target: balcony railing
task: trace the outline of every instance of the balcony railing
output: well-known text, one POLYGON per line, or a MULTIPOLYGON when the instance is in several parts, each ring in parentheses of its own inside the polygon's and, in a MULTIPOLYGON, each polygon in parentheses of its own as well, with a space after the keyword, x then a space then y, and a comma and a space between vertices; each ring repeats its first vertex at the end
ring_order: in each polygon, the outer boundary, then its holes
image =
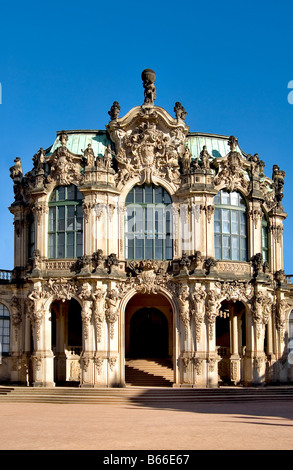
POLYGON ((5 270, 1 269, 0 272, 0 282, 4 282, 6 283, 11 281, 12 279, 12 271, 10 270, 5 270))

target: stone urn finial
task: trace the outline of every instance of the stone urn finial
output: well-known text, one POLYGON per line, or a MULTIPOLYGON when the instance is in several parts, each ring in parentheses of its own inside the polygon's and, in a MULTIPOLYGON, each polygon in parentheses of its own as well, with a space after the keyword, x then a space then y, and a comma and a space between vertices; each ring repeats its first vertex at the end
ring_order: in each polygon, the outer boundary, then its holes
POLYGON ((145 90, 144 93, 145 99, 144 104, 154 105, 154 101, 156 98, 156 88, 154 84, 156 77, 156 76, 155 72, 151 69, 146 69, 142 71, 141 77, 143 81, 143 86, 145 90))

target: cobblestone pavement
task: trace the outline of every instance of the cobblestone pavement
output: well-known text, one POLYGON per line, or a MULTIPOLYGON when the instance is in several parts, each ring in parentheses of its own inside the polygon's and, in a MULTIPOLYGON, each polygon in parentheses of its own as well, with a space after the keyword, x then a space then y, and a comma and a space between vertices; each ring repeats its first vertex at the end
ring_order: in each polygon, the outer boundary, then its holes
POLYGON ((175 408, 163 408, 160 404, 149 407, 127 405, 45 404, 0 403, 1 450, 207 450, 251 450, 293 449, 293 402, 272 402, 228 403, 176 404, 175 408))

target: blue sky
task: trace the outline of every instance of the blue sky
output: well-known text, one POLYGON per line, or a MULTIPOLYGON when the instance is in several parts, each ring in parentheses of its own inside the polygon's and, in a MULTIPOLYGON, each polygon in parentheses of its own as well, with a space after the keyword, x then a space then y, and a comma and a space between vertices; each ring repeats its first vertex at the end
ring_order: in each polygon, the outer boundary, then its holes
POLYGON ((289 216, 285 222, 284 241, 285 270, 287 274, 293 273, 293 245, 291 241, 293 225, 293 183, 293 131, 293 104, 288 103, 288 84, 293 78, 292 24, 293 1, 208 1, 186 1, 160 0, 156 2, 118 1, 107 2, 91 1, 12 1, 1 4, 0 29, 0 80, 2 87, 2 103, 0 107, 0 184, 1 190, 0 209, 2 228, 0 239, 0 269, 13 268, 13 218, 7 208, 13 201, 13 190, 9 172, 15 158, 21 156, 24 173, 31 169, 33 156, 40 147, 47 148, 54 142, 57 129, 104 129, 109 120, 108 112, 114 100, 120 101, 121 116, 134 106, 143 104, 141 73, 144 68, 153 68, 156 72, 157 98, 155 104, 163 107, 173 115, 174 103, 180 100, 188 113, 186 119, 191 131, 206 132, 238 136, 240 147, 247 153, 257 153, 266 164, 265 173, 271 178, 273 164, 277 164, 286 172, 283 204, 289 216))

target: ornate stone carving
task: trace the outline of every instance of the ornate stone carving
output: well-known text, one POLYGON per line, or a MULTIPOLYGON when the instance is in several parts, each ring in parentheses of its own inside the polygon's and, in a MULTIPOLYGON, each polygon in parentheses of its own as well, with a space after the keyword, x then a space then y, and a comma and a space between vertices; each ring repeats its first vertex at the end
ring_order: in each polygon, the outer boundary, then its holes
POLYGON ((272 177, 273 181, 273 187, 275 195, 275 200, 278 208, 283 209, 281 205, 281 202, 284 196, 283 194, 283 190, 284 182, 285 172, 281 170, 280 169, 278 165, 274 165, 273 168, 273 173, 272 177))
POLYGON ((221 294, 220 294, 215 290, 210 290, 207 295, 206 312, 207 324, 208 322, 209 339, 212 340, 213 338, 213 331, 216 318, 219 314, 219 311, 221 303, 221 294))
POLYGON ((268 230, 270 231, 277 242, 277 243, 281 243, 282 239, 283 231, 283 226, 282 224, 270 223, 268 226, 268 230))
POLYGON ((186 136, 188 132, 188 128, 182 119, 174 119, 161 108, 154 106, 154 99, 155 95, 154 82, 148 78, 145 82, 145 103, 140 107, 133 108, 132 111, 122 118, 117 118, 110 121, 107 127, 110 137, 115 145, 115 155, 118 173, 115 178, 117 186, 120 188, 131 178, 138 178, 141 184, 145 183, 149 184, 153 182, 156 183, 158 178, 165 178, 168 182, 179 185, 180 181, 180 171, 179 161, 183 155, 185 147, 186 136))
POLYGON ((190 298, 189 289, 188 285, 181 285, 179 290, 179 294, 178 298, 180 307, 180 317, 184 325, 185 331, 186 336, 187 336, 190 323, 190 309, 189 300, 190 298))
POLYGON ((14 183, 19 183, 23 175, 21 160, 18 156, 14 161, 15 164, 10 168, 10 176, 14 183))
POLYGON ((151 294, 152 293, 156 294, 158 292, 158 288, 162 285, 166 285, 170 277, 166 271, 166 265, 164 262, 149 260, 144 261, 136 262, 129 263, 128 266, 132 271, 135 276, 130 278, 129 281, 132 286, 135 287, 138 292, 151 294))
POLYGON ((106 318, 108 325, 109 323, 110 331, 110 338, 113 339, 114 337, 114 325, 118 319, 119 315, 118 310, 118 305, 120 300, 118 292, 114 289, 112 289, 107 293, 106 300, 106 318))
POLYGON ((50 172, 47 178, 47 184, 51 184, 53 182, 62 185, 78 184, 82 181, 81 168, 81 157, 73 154, 66 148, 66 143, 68 136, 64 133, 62 133, 59 138, 61 144, 48 159, 48 162, 50 166, 50 172))
POLYGON ((10 304, 11 320, 13 327, 14 327, 15 339, 17 342, 19 331, 20 325, 22 321, 21 306, 19 299, 15 296, 12 299, 10 304))
POLYGON ((88 167, 94 167, 95 163, 95 158, 94 151, 93 151, 91 143, 89 143, 86 150, 81 150, 84 156, 86 165, 88 167))
POLYGON ((85 282, 82 286, 79 293, 79 298, 81 299, 82 303, 81 315, 83 326, 84 334, 84 338, 87 339, 88 337, 89 330, 89 326, 91 321, 92 313, 93 300, 92 289, 89 283, 85 282))
POLYGON ((191 161, 192 157, 191 153, 188 147, 186 146, 182 157, 182 161, 183 173, 188 173, 190 170, 191 161))
POLYGON ((94 363, 97 369, 98 376, 99 375, 101 375, 103 367, 104 358, 101 356, 96 355, 94 358, 94 363))
POLYGON ((155 176, 167 177, 169 181, 175 181, 179 182, 180 176, 178 158, 178 153, 174 144, 174 139, 169 138, 161 131, 157 127, 155 122, 142 123, 130 136, 125 137, 125 144, 129 150, 132 158, 131 163, 133 167, 133 171, 140 174, 142 178, 140 182, 150 184, 155 176))
POLYGON ((102 337, 102 326, 105 319, 105 291, 101 288, 97 288, 93 293, 94 304, 93 305, 94 319, 96 327, 96 329, 97 341, 100 342, 102 337))
POLYGON ((118 119, 120 111, 120 109, 121 109, 119 104, 118 101, 114 101, 112 106, 111 107, 110 111, 108 111, 109 116, 110 114, 111 120, 113 120, 118 119))
POLYGON ((144 98, 144 104, 153 105, 156 98, 156 88, 154 84, 155 83, 156 75, 154 71, 150 69, 146 69, 142 72, 141 77, 143 81, 144 93, 145 100, 144 98))
POLYGON ((211 271, 211 269, 217 266, 217 260, 215 258, 209 257, 204 262, 204 266, 206 270, 206 275, 209 275, 211 271))
POLYGON ((283 299, 278 302, 277 301, 276 316, 276 326, 280 333, 280 336, 283 337, 286 323, 287 314, 291 309, 292 308, 287 302, 285 299, 283 299))
POLYGON ((262 255, 261 253, 258 253, 253 256, 252 256, 250 260, 252 265, 254 278, 255 277, 257 277, 261 271, 262 269, 263 262, 262 255))
POLYGON ((113 371, 115 367, 117 361, 117 357, 109 357, 108 360, 109 366, 111 371, 113 371))
POLYGON ((214 178, 214 183, 215 187, 223 186, 229 191, 233 191, 236 189, 240 188, 246 192, 248 192, 250 182, 247 170, 250 166, 248 162, 244 160, 239 152, 235 151, 237 140, 235 137, 231 136, 229 142, 231 150, 226 157, 219 159, 214 159, 214 166, 219 170, 214 178))
POLYGON ((180 102, 176 102, 174 107, 174 111, 176 115, 176 118, 179 119, 185 120, 187 113, 185 110, 185 109, 180 102))
POLYGON ((254 292, 253 285, 247 282, 235 281, 227 281, 222 284, 218 283, 216 284, 219 289, 221 289, 221 294, 225 300, 234 302, 238 301, 242 301, 244 303, 248 303, 252 299, 254 292))
POLYGON ((203 287, 199 287, 194 289, 194 291, 191 296, 193 300, 194 310, 193 308, 192 313, 194 317, 195 323, 195 327, 196 341, 200 343, 202 326, 204 319, 204 310, 206 295, 205 289, 203 287))
POLYGON ((197 376, 201 375, 202 370, 203 360, 200 358, 194 356, 193 358, 194 366, 195 371, 197 376))
POLYGON ((210 170, 210 160, 212 160, 212 158, 209 154, 206 146, 203 146, 202 150, 200 154, 200 156, 201 168, 204 170, 210 170))
POLYGON ((260 291, 260 292, 256 293, 252 300, 252 315, 253 319, 256 329, 256 333, 258 340, 261 335, 261 330, 263 325, 267 324, 272 312, 272 300, 266 293, 260 291))
POLYGON ((48 207, 47 203, 43 202, 38 202, 40 203, 35 203, 33 207, 32 206, 32 211, 36 220, 37 224, 40 225, 42 218, 44 215, 48 214, 48 207))
POLYGON ((52 295, 57 299, 55 300, 60 300, 64 302, 71 299, 75 295, 77 295, 78 289, 74 282, 74 281, 63 278, 56 279, 50 278, 47 283, 43 287, 43 292, 46 292, 48 296, 52 295))

